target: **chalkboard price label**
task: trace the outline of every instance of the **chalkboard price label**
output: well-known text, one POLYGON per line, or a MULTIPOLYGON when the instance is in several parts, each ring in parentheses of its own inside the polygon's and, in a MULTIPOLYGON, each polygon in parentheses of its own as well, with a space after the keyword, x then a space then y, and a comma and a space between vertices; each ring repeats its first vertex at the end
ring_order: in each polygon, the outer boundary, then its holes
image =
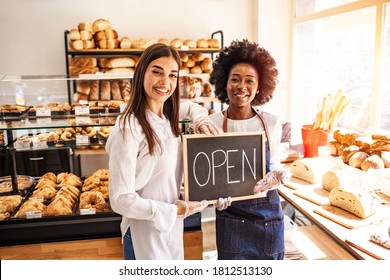
POLYGON ((183 135, 184 180, 185 196, 185 200, 190 201, 196 201, 207 200, 214 203, 219 197, 225 198, 231 196, 233 201, 254 198, 253 188, 257 182, 265 176, 265 132, 238 132, 236 133, 227 133, 216 136, 210 136, 199 134, 183 135))

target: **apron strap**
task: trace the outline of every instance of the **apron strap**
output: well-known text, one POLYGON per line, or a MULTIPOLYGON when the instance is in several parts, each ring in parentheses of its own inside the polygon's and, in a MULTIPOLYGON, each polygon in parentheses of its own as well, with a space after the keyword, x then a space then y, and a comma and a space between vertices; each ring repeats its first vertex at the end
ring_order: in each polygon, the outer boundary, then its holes
MULTIPOLYGON (((268 127, 265 120, 263 115, 261 114, 259 110, 256 110, 253 106, 252 108, 257 115, 260 119, 263 124, 266 136, 268 143, 267 147, 269 151, 270 149, 270 138, 269 134, 268 127)), ((223 121, 223 131, 226 132, 227 132, 227 111, 226 109, 223 113, 224 116, 223 121)))

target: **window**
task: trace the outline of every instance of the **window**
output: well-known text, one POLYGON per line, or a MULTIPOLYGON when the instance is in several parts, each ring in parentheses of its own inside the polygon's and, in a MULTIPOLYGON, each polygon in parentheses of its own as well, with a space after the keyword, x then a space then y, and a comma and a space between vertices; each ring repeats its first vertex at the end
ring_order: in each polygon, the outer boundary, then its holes
POLYGON ((363 0, 357 1, 343 1, 295 0, 296 15, 294 19, 293 66, 293 118, 296 125, 310 124, 314 122, 319 103, 326 94, 331 93, 336 94, 339 89, 352 101, 344 112, 338 125, 365 133, 379 128, 390 129, 390 0, 374 1, 363 0))

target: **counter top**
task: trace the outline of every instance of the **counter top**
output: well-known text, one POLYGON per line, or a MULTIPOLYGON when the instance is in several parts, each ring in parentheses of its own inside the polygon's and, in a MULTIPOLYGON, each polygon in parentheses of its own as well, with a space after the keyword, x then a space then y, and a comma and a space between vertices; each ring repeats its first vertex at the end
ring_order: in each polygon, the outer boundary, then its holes
POLYGON ((344 225, 335 219, 331 219, 321 214, 324 208, 328 202, 325 191, 321 190, 321 184, 316 185, 305 183, 307 182, 292 177, 289 182, 285 185, 278 188, 280 195, 321 229, 338 243, 345 250, 357 259, 390 259, 390 250, 369 241, 371 234, 376 233, 388 236, 388 231, 390 224, 390 197, 380 196, 384 204, 380 207, 386 207, 384 211, 387 214, 380 220, 359 219, 352 220, 350 224, 344 225))

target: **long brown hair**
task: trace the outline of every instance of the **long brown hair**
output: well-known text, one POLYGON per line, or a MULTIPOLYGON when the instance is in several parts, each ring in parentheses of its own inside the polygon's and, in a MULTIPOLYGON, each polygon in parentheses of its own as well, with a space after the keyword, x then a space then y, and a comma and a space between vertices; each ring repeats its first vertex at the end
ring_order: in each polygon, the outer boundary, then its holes
MULTIPOLYGON (((146 92, 144 88, 144 78, 147 67, 153 61, 161 57, 173 57, 178 65, 178 71, 181 65, 179 53, 173 48, 164 44, 158 43, 150 46, 143 52, 136 67, 133 78, 129 103, 122 114, 121 119, 123 125, 122 130, 123 137, 124 135, 124 129, 126 122, 129 121, 132 114, 137 118, 147 139, 150 154, 154 155, 156 143, 160 143, 156 134, 152 127, 150 125, 146 117, 147 101, 146 96, 146 92)), ((180 134, 179 125, 179 106, 180 102, 179 83, 179 76, 177 79, 176 88, 173 94, 164 102, 163 113, 170 122, 170 125, 173 133, 177 138, 180 134)))

